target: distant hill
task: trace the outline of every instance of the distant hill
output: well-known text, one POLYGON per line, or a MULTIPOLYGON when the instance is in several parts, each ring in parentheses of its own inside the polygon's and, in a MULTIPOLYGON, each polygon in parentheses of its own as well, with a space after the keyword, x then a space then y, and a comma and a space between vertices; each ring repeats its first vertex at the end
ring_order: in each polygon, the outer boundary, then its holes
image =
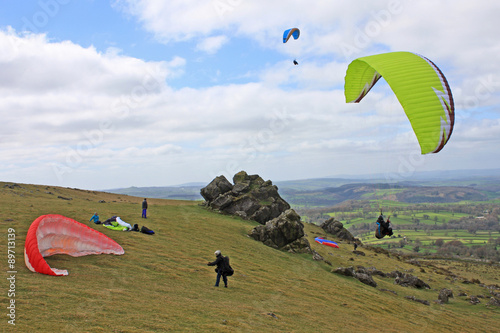
POLYGON ((284 199, 291 204, 303 206, 332 206, 348 200, 364 200, 377 199, 388 200, 407 203, 450 203, 464 201, 483 201, 498 197, 500 196, 499 192, 492 192, 482 191, 472 187, 444 186, 422 186, 403 184, 374 184, 358 183, 356 184, 347 184, 337 187, 333 187, 307 191, 299 191, 288 188, 281 188, 280 193, 284 199))
POLYGON ((207 185, 206 184, 196 183, 192 183, 183 186, 153 187, 134 187, 114 189, 104 190, 106 192, 118 194, 122 194, 139 197, 150 198, 170 199, 183 200, 199 200, 203 199, 200 193, 200 189, 207 185))
MULTIPOLYGON (((456 202, 465 200, 482 201, 500 197, 500 169, 496 170, 465 170, 441 172, 418 172, 403 181, 389 182, 387 178, 381 175, 367 176, 359 176, 359 178, 321 178, 273 182, 279 189, 280 193, 286 201, 293 205, 326 206, 334 205, 347 200, 355 200, 371 198, 386 199, 408 203, 439 203, 456 202)), ((161 187, 134 187, 105 190, 107 192, 141 197, 184 200, 203 200, 199 190, 209 183, 189 183, 184 185, 161 187)))

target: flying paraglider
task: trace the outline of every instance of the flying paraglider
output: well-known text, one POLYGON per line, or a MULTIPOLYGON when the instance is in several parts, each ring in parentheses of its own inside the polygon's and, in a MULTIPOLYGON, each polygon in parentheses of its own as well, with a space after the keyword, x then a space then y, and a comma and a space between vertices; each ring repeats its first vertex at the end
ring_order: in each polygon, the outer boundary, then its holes
POLYGON ((320 237, 316 237, 314 241, 320 244, 336 248, 339 248, 338 244, 335 242, 330 240, 324 239, 320 237))
POLYGON ((390 216, 388 217, 386 221, 385 221, 381 211, 381 213, 376 222, 377 226, 375 233, 375 235, 377 239, 381 239, 385 237, 386 235, 390 237, 391 236, 393 235, 393 231, 391 227, 390 226, 390 219, 389 221, 390 216))
POLYGON ((67 254, 71 256, 76 257, 94 254, 112 254, 119 255, 124 254, 123 248, 113 240, 105 235, 83 224, 62 215, 51 214, 38 217, 31 225, 27 233, 24 250, 25 264, 31 271, 54 276, 68 275, 68 271, 50 267, 44 258, 56 254, 67 254))
POLYGON ((300 30, 297 28, 292 28, 284 31, 283 36, 283 43, 286 43, 293 35, 293 37, 295 40, 299 38, 300 34, 300 30))
POLYGON ((382 76, 386 80, 402 106, 410 122, 419 143, 422 154, 435 153, 439 152, 448 141, 452 133, 455 119, 454 110, 454 103, 450 87, 443 73, 432 61, 420 55, 409 52, 393 52, 363 57, 356 59, 349 64, 345 78, 345 97, 347 103, 359 103, 382 76))
MULTIPOLYGON (((292 36, 295 40, 299 38, 300 34, 300 30, 297 28, 292 28, 284 31, 283 36, 283 43, 287 43, 287 42, 292 36)), ((294 65, 298 65, 298 63, 294 58, 293 63, 294 65)))

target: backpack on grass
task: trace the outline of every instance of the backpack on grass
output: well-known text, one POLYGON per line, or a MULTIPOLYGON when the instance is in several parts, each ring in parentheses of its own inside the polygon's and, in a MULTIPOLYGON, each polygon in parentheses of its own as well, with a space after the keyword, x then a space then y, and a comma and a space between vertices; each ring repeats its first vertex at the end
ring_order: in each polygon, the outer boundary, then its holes
POLYGON ((155 233, 153 230, 151 230, 148 228, 144 226, 142 226, 140 232, 142 233, 149 234, 151 235, 155 233))

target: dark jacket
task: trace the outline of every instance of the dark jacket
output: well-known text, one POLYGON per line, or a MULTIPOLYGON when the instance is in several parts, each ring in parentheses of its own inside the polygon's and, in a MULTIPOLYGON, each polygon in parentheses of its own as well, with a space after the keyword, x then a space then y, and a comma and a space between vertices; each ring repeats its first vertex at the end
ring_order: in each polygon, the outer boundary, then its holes
POLYGON ((146 200, 145 199, 142 203, 142 209, 147 209, 148 208, 148 204, 146 200))

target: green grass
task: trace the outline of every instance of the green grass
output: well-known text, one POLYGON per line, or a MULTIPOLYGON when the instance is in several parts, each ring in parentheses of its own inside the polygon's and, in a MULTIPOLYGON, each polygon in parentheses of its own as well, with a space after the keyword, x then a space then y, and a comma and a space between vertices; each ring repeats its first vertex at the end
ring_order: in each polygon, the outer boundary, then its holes
MULTIPOLYGON (((446 306, 434 303, 440 289, 446 287, 473 295, 488 293, 477 284, 450 283, 441 266, 469 279, 476 278, 487 284, 498 284, 500 270, 494 266, 448 262, 434 263, 423 271, 405 261, 361 247, 366 256, 353 256, 352 245, 339 241, 341 249, 334 249, 314 243, 315 236, 328 236, 318 226, 306 224, 305 229, 312 247, 333 265, 312 260, 311 255, 297 255, 273 249, 245 236, 257 223, 208 211, 195 202, 149 199, 148 220, 140 219, 142 198, 71 189, 20 184, 22 188, 8 189, 0 182, 0 228, 4 241, 0 243, 0 253, 4 253, 3 270, 7 271, 6 243, 8 228, 14 228, 16 237, 16 332, 152 332, 175 331, 224 332, 327 332, 333 329, 339 332, 402 332, 489 331, 500 322, 500 310, 486 307, 485 302, 476 306, 469 305, 464 297, 455 297, 446 306), (101 255, 75 258, 61 255, 46 258, 51 266, 70 271, 67 277, 54 277, 30 272, 25 266, 22 253, 27 230, 37 216, 51 213, 65 215, 101 231, 121 244, 126 252, 123 256, 101 255), (378 288, 369 287, 352 278, 331 273, 337 266, 376 267, 385 272, 396 270, 412 272, 431 285, 432 290, 417 290, 394 285, 393 280, 373 277, 379 284, 378 288), (127 222, 146 226, 157 232, 153 236, 132 232, 113 231, 87 221, 96 210, 103 220, 117 214, 127 222), (215 272, 205 264, 213 259, 213 252, 217 249, 230 257, 235 273, 229 280, 229 288, 214 288, 215 272), (431 301, 431 306, 427 306, 404 299, 406 295, 431 301), (397 295, 379 289, 392 289, 397 295), (59 196, 73 199, 63 201, 59 196)), ((4 314, 4 328, 7 324, 7 280, 3 279, 2 301, 4 314)))

